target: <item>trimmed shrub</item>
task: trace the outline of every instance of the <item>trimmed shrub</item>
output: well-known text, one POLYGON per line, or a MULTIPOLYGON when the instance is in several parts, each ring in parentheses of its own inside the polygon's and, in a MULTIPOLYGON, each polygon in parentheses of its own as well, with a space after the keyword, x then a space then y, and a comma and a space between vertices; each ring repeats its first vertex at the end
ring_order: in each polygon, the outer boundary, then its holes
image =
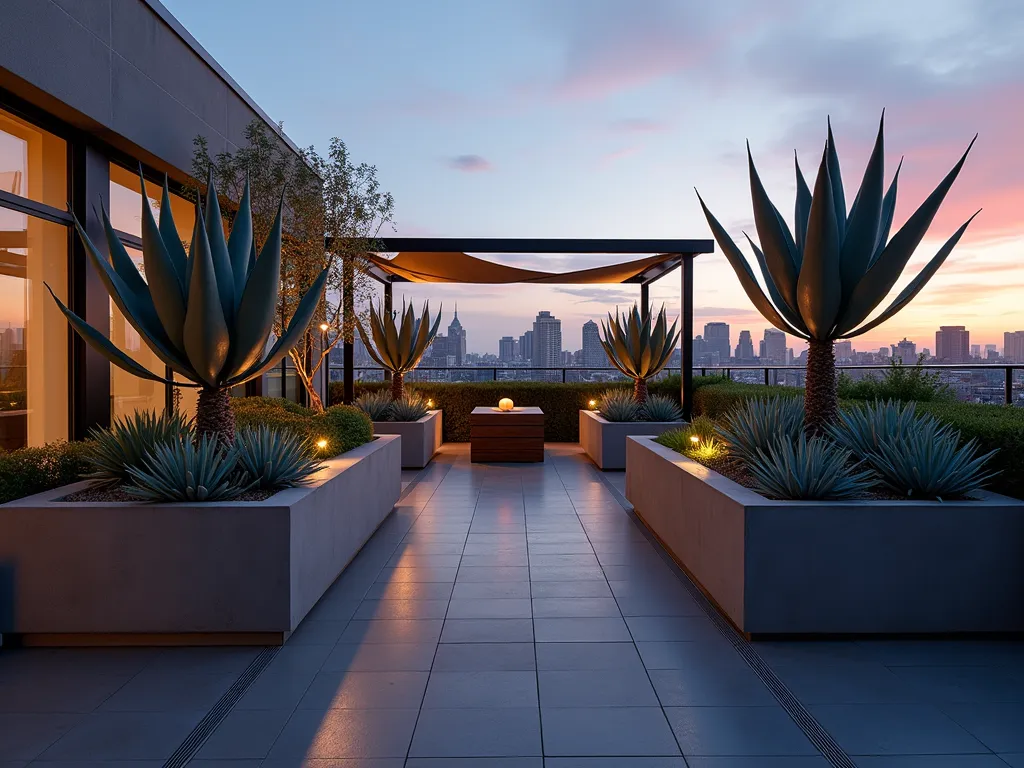
POLYGON ((322 455, 331 456, 343 453, 372 440, 372 421, 360 410, 352 406, 333 406, 317 416, 312 410, 280 398, 232 398, 237 429, 267 426, 277 431, 288 432, 312 441, 327 440, 327 445, 322 455))
POLYGON ((87 442, 58 442, 39 447, 26 448, 0 453, 0 504, 75 482, 89 467, 86 458, 89 447, 87 442))
POLYGON ((803 397, 804 392, 802 388, 782 386, 772 386, 749 384, 737 382, 723 381, 721 377, 702 377, 713 381, 702 381, 701 386, 694 388, 694 414, 706 416, 713 419, 719 419, 751 400, 776 398, 803 397))
POLYGON ((914 365, 904 365, 901 360, 895 358, 881 376, 870 374, 858 380, 854 380, 848 373, 841 372, 838 379, 838 394, 841 399, 872 400, 910 402, 956 402, 955 393, 949 386, 941 382, 939 374, 925 370, 920 361, 914 365))

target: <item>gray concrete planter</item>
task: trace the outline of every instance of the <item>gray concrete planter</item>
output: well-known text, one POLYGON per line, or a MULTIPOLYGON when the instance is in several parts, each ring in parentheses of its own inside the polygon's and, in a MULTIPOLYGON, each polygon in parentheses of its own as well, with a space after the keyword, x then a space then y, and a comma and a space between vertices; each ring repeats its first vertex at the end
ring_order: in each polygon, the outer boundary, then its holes
POLYGON ((685 423, 680 421, 672 422, 609 422, 596 412, 587 410, 579 410, 579 441, 585 452, 598 468, 604 470, 623 470, 626 466, 626 436, 657 436, 669 430, 681 428, 685 423))
POLYGON ((627 446, 626 494, 638 515, 737 628, 748 635, 1024 632, 1024 502, 985 492, 977 500, 949 502, 789 502, 769 500, 707 468, 645 438, 630 437, 627 446))
POLYGON ((311 486, 284 490, 264 501, 145 505, 130 503, 71 503, 54 501, 83 486, 76 484, 0 505, 0 632, 17 634, 28 645, 282 644, 393 509, 401 492, 400 437, 384 436, 331 460, 311 486))
POLYGON ((374 434, 383 435, 401 435, 401 445, 402 467, 416 469, 425 467, 439 450, 442 443, 442 425, 443 411, 433 410, 416 422, 373 422, 374 434))

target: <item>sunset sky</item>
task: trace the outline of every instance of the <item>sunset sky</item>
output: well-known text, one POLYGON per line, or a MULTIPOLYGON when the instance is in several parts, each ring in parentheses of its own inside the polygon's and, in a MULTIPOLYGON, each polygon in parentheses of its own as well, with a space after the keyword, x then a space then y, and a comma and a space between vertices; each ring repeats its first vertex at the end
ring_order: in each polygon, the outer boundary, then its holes
MULTIPOLYGON (((1024 329, 1024 49, 1024 4, 1016 0, 916 0, 825 3, 815 0, 692 2, 688 0, 382 0, 358 3, 323 0, 162 0, 190 31, 297 144, 325 150, 332 135, 343 138, 356 160, 373 163, 396 202, 396 234, 405 236, 606 237, 711 237, 693 187, 737 238, 754 231, 743 142, 748 139, 767 190, 785 215, 792 217, 794 149, 811 184, 831 114, 850 201, 856 192, 882 108, 886 109, 887 182, 903 155, 897 225, 911 213, 955 162, 976 132, 979 142, 897 291, 972 212, 984 209, 938 276, 910 308, 860 340, 854 348, 875 349, 907 337, 931 349, 938 324, 966 324, 973 343, 1002 343, 1002 331, 1024 329)), ((412 287, 410 298, 444 302, 446 326, 456 299, 471 351, 496 353, 500 335, 521 335, 541 308, 562 318, 564 348, 578 349, 582 322, 638 298, 637 288, 412 287)), ((723 256, 702 256, 696 269, 696 322, 727 320, 735 343, 740 329, 751 329, 756 340, 768 324, 751 308, 723 256)), ((678 313, 679 273, 654 285, 652 299, 678 313)), ((507 261, 557 271, 611 261, 604 258, 507 261)))

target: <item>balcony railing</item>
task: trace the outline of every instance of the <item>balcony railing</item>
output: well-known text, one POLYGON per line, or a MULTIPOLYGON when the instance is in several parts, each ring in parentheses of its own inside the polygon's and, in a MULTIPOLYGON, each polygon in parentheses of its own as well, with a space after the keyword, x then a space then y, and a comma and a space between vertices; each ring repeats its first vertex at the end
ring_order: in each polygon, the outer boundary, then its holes
MULTIPOLYGON (((1024 408, 1024 364, 972 364, 923 364, 921 368, 938 374, 940 382, 950 387, 961 401, 1015 405, 1024 408)), ((406 382, 437 382, 528 381, 570 383, 582 382, 589 383, 624 381, 625 377, 614 368, 572 367, 528 367, 476 366, 444 367, 422 366, 406 375, 406 382)), ((801 366, 769 365, 737 365, 726 366, 693 366, 694 375, 719 375, 738 382, 803 387, 807 369, 801 366)), ((837 369, 859 379, 890 368, 890 364, 870 364, 866 365, 837 365, 837 369)), ((380 367, 357 366, 355 370, 356 381, 383 381, 384 373, 380 367)), ((342 381, 343 366, 330 364, 330 381, 342 381)), ((658 377, 680 373, 679 366, 665 369, 658 377)))

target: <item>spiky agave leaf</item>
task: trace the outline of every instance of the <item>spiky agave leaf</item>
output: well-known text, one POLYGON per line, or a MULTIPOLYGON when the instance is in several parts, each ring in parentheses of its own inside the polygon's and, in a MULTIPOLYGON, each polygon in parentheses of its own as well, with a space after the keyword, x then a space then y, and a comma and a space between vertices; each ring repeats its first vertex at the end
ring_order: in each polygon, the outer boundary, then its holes
POLYGON ((380 390, 365 393, 355 400, 353 404, 365 413, 373 421, 377 422, 387 420, 390 414, 392 402, 389 392, 386 390, 380 390))
POLYGON ((357 317, 356 324, 357 330, 368 352, 377 364, 393 374, 403 374, 415 368, 419 363, 428 346, 437 334, 441 318, 440 311, 431 326, 429 302, 425 302, 419 320, 415 315, 412 305, 404 306, 401 314, 400 327, 396 324, 395 313, 384 312, 382 306, 379 312, 370 306, 370 332, 369 336, 357 317))
MULTIPOLYGON (((937 424, 935 417, 916 413, 916 403, 912 401, 905 403, 890 400, 885 402, 864 403, 841 411, 837 422, 828 426, 826 430, 832 439, 850 450, 856 455, 862 457, 878 449, 882 443, 903 439, 907 434, 937 424)), ((937 431, 942 432, 951 428, 939 425, 937 431)))
POLYGON ((293 432, 277 430, 264 425, 257 428, 247 427, 237 431, 235 448, 237 452, 239 465, 254 487, 264 490, 276 490, 308 484, 312 476, 325 466, 316 457, 316 449, 309 439, 293 432))
POLYGON ((658 422, 668 422, 681 421, 683 417, 683 412, 677 400, 663 395, 650 395, 642 408, 645 421, 658 422))
POLYGON ((91 428, 88 434, 89 439, 84 458, 91 470, 82 477, 100 487, 108 487, 128 482, 130 478, 128 467, 141 467, 146 454, 154 445, 175 440, 192 439, 194 428, 192 420, 178 413, 169 415, 162 412, 158 414, 148 411, 136 411, 130 416, 115 417, 109 429, 91 428))
POLYGON ((668 328, 666 311, 663 306, 652 326, 652 316, 642 317, 636 305, 633 309, 621 315, 620 319, 614 319, 609 312, 607 322, 601 322, 602 335, 600 341, 610 362, 623 374, 635 380, 645 380, 659 373, 667 364, 678 340, 678 319, 668 328))
POLYGON ((759 449, 754 457, 745 464, 754 482, 755 489, 768 497, 784 500, 838 500, 855 498, 864 494, 875 481, 874 473, 859 468, 861 464, 853 462, 851 452, 822 436, 808 438, 802 431, 795 440, 782 436, 775 437, 765 450, 759 449))
POLYGON ((606 391, 598 400, 598 411, 604 419, 610 422, 635 422, 641 420, 642 412, 641 407, 633 398, 630 392, 620 389, 606 391))
POLYGON ((125 489, 128 494, 147 502, 207 502, 229 500, 235 498, 253 486, 253 481, 240 482, 236 476, 237 452, 235 448, 224 448, 216 435, 205 434, 196 442, 190 439, 173 440, 153 445, 144 458, 141 467, 129 467, 128 472, 133 483, 125 489))
POLYGON ((804 403, 801 397, 777 397, 748 400, 724 417, 718 429, 719 434, 728 447, 730 454, 742 462, 756 461, 759 451, 764 453, 778 437, 783 437, 793 442, 804 431, 804 403))
POLYGON ((404 397, 391 403, 391 411, 390 415, 392 420, 398 422, 412 422, 417 421, 427 415, 429 409, 425 401, 420 395, 413 393, 406 393, 404 397))

